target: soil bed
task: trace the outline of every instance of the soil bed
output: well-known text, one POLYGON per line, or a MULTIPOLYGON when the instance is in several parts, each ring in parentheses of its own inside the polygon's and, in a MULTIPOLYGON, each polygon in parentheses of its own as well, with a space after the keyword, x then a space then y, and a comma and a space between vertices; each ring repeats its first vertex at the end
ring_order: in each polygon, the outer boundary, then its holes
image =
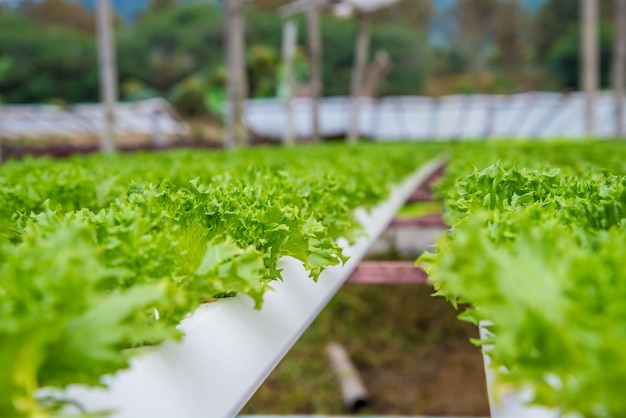
POLYGON ((344 345, 362 376, 371 397, 369 406, 361 412, 375 414, 488 416, 489 412, 481 353, 468 340, 478 336, 477 328, 456 318, 457 312, 442 298, 432 297, 432 287, 425 285, 350 285, 343 287, 271 375, 244 409, 241 414, 344 414, 339 387, 325 354, 325 345, 332 340, 344 345))

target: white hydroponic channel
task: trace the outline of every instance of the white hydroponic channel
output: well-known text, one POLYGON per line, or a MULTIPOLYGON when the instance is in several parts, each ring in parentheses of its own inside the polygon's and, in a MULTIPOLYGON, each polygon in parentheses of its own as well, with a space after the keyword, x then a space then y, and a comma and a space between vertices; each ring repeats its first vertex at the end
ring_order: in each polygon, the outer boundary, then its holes
MULTIPOLYGON (((557 410, 549 409, 544 407, 529 405, 533 397, 533 393, 531 389, 521 390, 505 390, 494 386, 497 373, 506 373, 506 370, 495 370, 490 365, 491 361, 488 355, 483 354, 483 358, 488 392, 490 411, 492 418, 566 418, 557 410)), ((489 335, 485 327, 489 322, 482 322, 479 327, 481 338, 485 338, 489 335)), ((489 346, 485 346, 485 350, 489 351, 489 346)))
POLYGON ((344 282, 416 187, 423 182, 442 162, 438 160, 427 163, 394 189, 387 200, 370 211, 358 209, 356 215, 367 233, 352 246, 345 246, 344 253, 351 257, 344 265, 329 268, 322 273, 317 283, 312 281, 299 261, 287 257, 280 260, 284 280, 272 283, 273 290, 267 292, 262 310, 255 310, 251 299, 246 296, 239 296, 200 306, 192 315, 181 323, 180 327, 187 335, 179 342, 168 342, 143 354, 132 361, 130 369, 118 373, 109 379, 107 389, 90 389, 82 387, 70 387, 64 395, 75 400, 88 412, 110 410, 113 417, 168 417, 233 416, 237 414, 344 282))

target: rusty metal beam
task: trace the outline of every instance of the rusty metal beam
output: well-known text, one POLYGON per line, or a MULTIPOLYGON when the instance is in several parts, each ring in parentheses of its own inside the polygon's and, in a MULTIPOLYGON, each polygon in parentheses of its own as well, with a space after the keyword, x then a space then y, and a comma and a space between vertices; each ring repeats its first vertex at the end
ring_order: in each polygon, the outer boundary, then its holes
POLYGON ((432 191, 425 185, 421 185, 423 186, 418 187, 410 197, 407 201, 407 203, 426 202, 434 200, 432 191))
POLYGON ((447 229, 448 227, 444 221, 441 213, 434 213, 432 214, 428 214, 417 217, 405 218, 394 218, 391 222, 389 226, 399 228, 405 227, 426 228, 438 228, 447 229))
POLYGON ((357 284, 427 284, 428 275, 421 267, 417 266, 411 261, 362 261, 347 279, 346 283, 357 284))

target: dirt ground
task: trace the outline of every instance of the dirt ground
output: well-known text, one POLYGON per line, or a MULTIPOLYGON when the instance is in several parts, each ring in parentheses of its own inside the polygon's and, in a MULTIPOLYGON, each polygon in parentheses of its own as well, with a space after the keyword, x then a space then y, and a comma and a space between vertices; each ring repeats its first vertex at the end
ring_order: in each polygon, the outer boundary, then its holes
POLYGON ((346 285, 335 297, 275 370, 244 409, 241 414, 345 414, 338 384, 325 353, 325 345, 332 340, 338 342, 346 348, 359 371, 370 394, 369 405, 359 413, 387 415, 489 416, 482 360, 479 350, 469 342, 469 338, 477 337, 476 327, 456 319, 457 312, 443 299, 431 296, 432 288, 426 285, 346 285))

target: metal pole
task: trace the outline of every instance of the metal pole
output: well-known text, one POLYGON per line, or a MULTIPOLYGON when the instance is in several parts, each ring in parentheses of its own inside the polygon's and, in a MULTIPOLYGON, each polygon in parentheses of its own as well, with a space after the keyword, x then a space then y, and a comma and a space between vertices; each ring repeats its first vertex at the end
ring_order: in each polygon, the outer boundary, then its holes
POLYGON ((350 116, 348 138, 348 143, 356 143, 359 133, 359 124, 360 98, 361 94, 365 68, 369 52, 369 21, 366 15, 358 15, 359 25, 358 35, 355 54, 355 58, 351 84, 351 90, 352 102, 350 116))
POLYGON ((311 74, 310 82, 311 88, 312 134, 310 139, 314 142, 320 142, 320 97, 322 93, 322 71, 321 58, 322 54, 321 41, 319 11, 319 4, 317 0, 311 0, 311 5, 307 14, 308 24, 308 40, 311 74))
POLYGON ((296 25, 293 19, 289 19, 284 22, 283 29, 283 47, 282 49, 286 92, 285 93, 285 120, 286 124, 283 139, 283 144, 289 146, 295 144, 295 127, 293 109, 293 100, 295 84, 294 69, 294 56, 296 40, 296 25))
POLYGON ((489 95, 485 105, 486 107, 486 115, 484 135, 485 139, 486 138, 492 137, 495 120, 495 113, 498 99, 496 95, 489 95))
POLYGON ((240 147, 247 144, 247 135, 243 116, 247 87, 247 82, 245 74, 245 52, 244 25, 242 14, 243 0, 225 0, 226 10, 226 21, 225 30, 227 63, 228 71, 227 79, 228 101, 228 110, 226 138, 225 143, 227 147, 231 147, 235 146, 240 147))
POLYGON ((616 137, 620 138, 624 136, 624 126, 623 103, 625 91, 626 52, 626 0, 615 0, 615 29, 614 46, 613 69, 613 81, 615 104, 615 133, 616 137))
POLYGON ((582 36, 582 71, 583 87, 585 94, 585 118, 586 134, 592 137, 595 133, 595 107, 598 84, 598 69, 599 65, 598 50, 598 4, 597 0, 581 0, 582 36))
POLYGON ((105 153, 110 153, 114 152, 116 148, 115 129, 115 106, 117 99, 117 84, 116 61, 115 50, 113 44, 113 33, 109 0, 97 0, 97 32, 99 55, 100 89, 101 96, 104 106, 104 128, 100 143, 100 150, 105 153))

